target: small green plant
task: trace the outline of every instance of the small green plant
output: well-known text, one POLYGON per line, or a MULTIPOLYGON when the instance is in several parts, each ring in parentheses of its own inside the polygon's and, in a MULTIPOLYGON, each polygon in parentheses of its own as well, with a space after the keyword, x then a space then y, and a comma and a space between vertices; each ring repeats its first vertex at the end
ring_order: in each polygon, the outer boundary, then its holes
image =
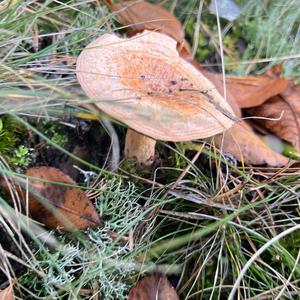
POLYGON ((62 146, 67 143, 67 137, 57 132, 54 132, 52 137, 51 140, 56 144, 62 146))
POLYGON ((32 159, 31 155, 32 149, 29 148, 23 145, 19 145, 14 151, 14 154, 12 158, 10 159, 10 163, 18 167, 25 168, 29 165, 32 159))
POLYGON ((44 123, 45 133, 49 138, 50 138, 52 142, 60 146, 64 146, 68 141, 68 140, 67 136, 61 133, 58 125, 53 123, 46 123, 45 125, 44 123))

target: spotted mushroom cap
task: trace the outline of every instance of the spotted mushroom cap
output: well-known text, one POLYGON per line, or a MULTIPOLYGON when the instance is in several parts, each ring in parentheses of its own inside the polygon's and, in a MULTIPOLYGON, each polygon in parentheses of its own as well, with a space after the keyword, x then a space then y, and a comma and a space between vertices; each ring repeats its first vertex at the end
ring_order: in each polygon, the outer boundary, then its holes
POLYGON ((76 73, 80 84, 87 95, 95 101, 95 105, 107 114, 120 121, 137 131, 158 140, 171 141, 184 141, 210 137, 224 131, 233 125, 235 119, 234 114, 229 106, 210 81, 190 64, 179 57, 176 47, 176 41, 161 33, 150 31, 146 31, 131 38, 121 38, 113 34, 104 34, 88 45, 82 52, 77 61, 76 73))

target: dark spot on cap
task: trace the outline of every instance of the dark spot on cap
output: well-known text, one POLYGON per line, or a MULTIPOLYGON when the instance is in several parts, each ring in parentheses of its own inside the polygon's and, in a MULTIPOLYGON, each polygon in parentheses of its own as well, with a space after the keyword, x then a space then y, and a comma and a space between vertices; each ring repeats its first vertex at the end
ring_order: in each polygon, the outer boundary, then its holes
POLYGON ((141 75, 140 77, 143 81, 145 79, 145 75, 141 75))
POLYGON ((172 80, 171 83, 172 85, 176 85, 177 83, 177 81, 176 80, 172 80))
POLYGON ((168 94, 172 94, 173 90, 171 89, 169 89, 168 92, 168 94))
POLYGON ((156 95, 153 93, 155 92, 147 92, 147 95, 152 96, 156 95))
POLYGON ((184 77, 181 77, 180 80, 183 81, 187 81, 188 79, 184 77))

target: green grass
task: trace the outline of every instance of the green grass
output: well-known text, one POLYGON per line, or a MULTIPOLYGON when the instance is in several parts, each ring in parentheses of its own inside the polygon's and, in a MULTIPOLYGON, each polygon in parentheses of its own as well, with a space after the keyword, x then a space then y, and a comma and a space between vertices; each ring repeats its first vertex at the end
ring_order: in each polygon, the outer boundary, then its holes
MULTIPOLYGON (((300 77, 299 71, 300 61, 299 51, 300 43, 299 33, 300 19, 300 10, 299 3, 293 0, 283 1, 279 0, 267 1, 248 1, 240 0, 239 3, 242 9, 240 17, 236 21, 231 22, 221 19, 221 29, 223 42, 226 71, 235 73, 241 75, 252 73, 260 74, 275 64, 283 63, 284 67, 284 75, 293 77, 299 81, 300 77), (242 47, 242 54, 240 50, 242 47)), ((200 15, 204 26, 199 28, 195 25, 198 13, 199 2, 195 1, 180 1, 178 8, 178 13, 186 25, 186 30, 188 37, 197 47, 196 57, 205 64, 211 65, 211 60, 213 56, 216 60, 215 66, 221 69, 221 62, 215 58, 215 51, 219 52, 218 35, 218 28, 215 16, 208 13, 208 9, 204 2, 200 15), (200 36, 195 40, 194 36, 200 36)))
MULTIPOLYGON (((28 147, 24 138, 31 134, 83 165, 83 170, 101 174, 101 180, 93 189, 87 181, 79 183, 88 191, 99 191, 98 196, 93 200, 104 226, 77 234, 46 230, 19 213, 18 197, 14 194, 15 203, 6 197, 1 197, 0 228, 13 234, 15 244, 19 245, 19 258, 14 256, 10 263, 6 260, 0 266, 7 276, 18 279, 14 287, 16 295, 22 299, 89 299, 93 295, 101 294, 101 299, 126 299, 129 289, 141 275, 160 271, 167 272, 174 281, 182 299, 227 299, 243 269, 247 267, 236 294, 242 299, 261 299, 265 298, 295 299, 299 293, 300 272, 299 267, 299 174, 298 169, 274 174, 279 170, 241 167, 227 155, 206 144, 201 150, 201 143, 194 148, 181 144, 159 143, 158 147, 163 164, 142 172, 128 163, 122 163, 121 170, 112 172, 107 164, 99 165, 90 161, 83 161, 67 150, 68 139, 57 129, 72 123, 64 118, 67 113, 72 120, 81 109, 80 104, 89 102, 76 81, 74 59, 88 43, 104 33, 118 30, 118 24, 100 1, 18 1, 8 10, 0 11, 0 99, 1 127, 0 133, 1 173, 9 177, 19 172, 18 165, 9 159, 19 147, 28 147), (15 272, 9 265, 14 259, 24 266, 15 272), (247 265, 262 247, 266 248, 256 260, 247 265), (119 238, 112 240, 108 231, 118 232, 119 238), (277 242, 279 234, 284 234, 277 242)), ((241 18, 232 23, 221 20, 224 46, 230 51, 225 52, 225 70, 236 74, 259 73, 275 63, 284 61, 286 74, 299 80, 299 40, 295 37, 299 29, 300 9, 296 2, 275 0, 264 6, 267 1, 238 1, 246 7, 241 18), (240 54, 236 44, 240 38, 245 41, 245 50, 240 54), (295 55, 296 59, 278 59, 295 55), (254 62, 268 58, 263 64, 254 62), (252 61, 240 65, 239 61, 252 61)), ((195 34, 195 24, 199 10, 199 1, 175 1, 162 1, 165 7, 173 9, 185 26, 189 41, 195 41, 196 57, 206 63, 219 49, 217 18, 208 13, 206 0, 200 17, 208 30, 201 28, 195 34)), ((124 129, 119 123, 113 123, 118 132, 121 146, 124 142, 124 129)), ((4 245, 0 245, 0 253, 7 259, 10 253, 3 252, 4 245)), ((216 59, 219 69, 221 61, 216 59)))

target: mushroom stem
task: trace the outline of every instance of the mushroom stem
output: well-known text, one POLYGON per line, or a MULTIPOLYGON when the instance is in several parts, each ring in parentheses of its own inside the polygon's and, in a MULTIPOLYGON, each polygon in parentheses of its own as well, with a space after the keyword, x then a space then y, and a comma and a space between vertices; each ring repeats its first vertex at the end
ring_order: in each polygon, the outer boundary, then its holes
POLYGON ((155 154, 155 147, 156 141, 153 139, 149 137, 139 133, 131 129, 128 129, 127 132, 125 142, 125 150, 124 150, 126 159, 127 158, 132 158, 136 159, 138 163, 142 166, 149 166, 154 162, 155 154))

